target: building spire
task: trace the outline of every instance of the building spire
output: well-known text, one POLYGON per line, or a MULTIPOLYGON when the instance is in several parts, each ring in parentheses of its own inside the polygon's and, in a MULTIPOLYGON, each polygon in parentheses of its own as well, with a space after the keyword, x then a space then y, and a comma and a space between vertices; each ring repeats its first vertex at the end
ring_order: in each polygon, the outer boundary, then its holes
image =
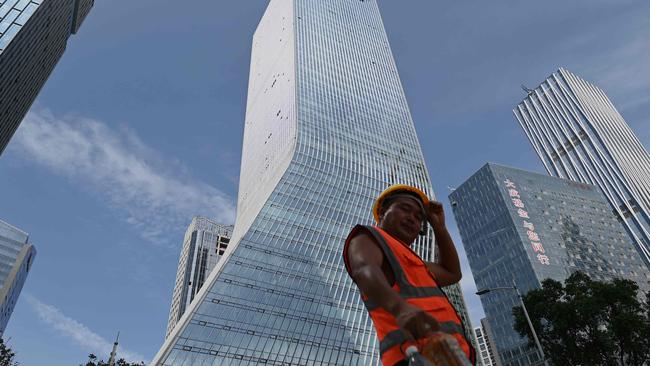
POLYGON ((112 351, 111 352, 110 357, 108 361, 108 366, 115 366, 115 361, 118 344, 119 336, 120 332, 118 331, 116 339, 113 345, 112 351))

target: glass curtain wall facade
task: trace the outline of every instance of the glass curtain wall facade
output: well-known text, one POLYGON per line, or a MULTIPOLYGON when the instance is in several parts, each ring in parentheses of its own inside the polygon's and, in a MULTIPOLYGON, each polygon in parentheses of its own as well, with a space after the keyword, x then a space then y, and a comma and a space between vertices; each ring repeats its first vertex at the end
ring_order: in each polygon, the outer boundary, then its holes
POLYGON ((176 280, 173 293, 166 335, 167 337, 201 288, 212 270, 225 253, 232 235, 232 226, 222 225, 204 217, 194 217, 185 234, 178 265, 176 280))
POLYGON ((527 96, 514 110, 515 115, 549 174, 558 177, 596 185, 602 190, 617 216, 621 219, 636 244, 646 263, 650 267, 650 155, 612 103, 601 89, 564 69, 560 68, 527 96))
POLYGON ((0 220, 0 283, 2 287, 0 289, 0 336, 2 336, 10 318, 36 254, 36 251, 32 245, 28 243, 28 235, 22 231, 0 220))
MULTIPOLYGON (((153 361, 152 365, 378 365, 380 361, 376 336, 356 288, 346 273, 342 259, 343 241, 355 223, 372 223, 371 208, 374 198, 391 184, 400 182, 417 186, 433 197, 431 184, 376 1, 329 0, 271 0, 255 33, 253 42, 236 223, 230 247, 153 361)), ((418 240, 416 248, 425 259, 434 259, 432 230, 418 240)), ((457 286, 447 289, 461 299, 457 286)))
MULTIPOLYGON (((644 292, 649 290, 650 273, 624 227, 612 212, 608 203, 598 187, 586 184, 492 164, 487 164, 466 181, 449 196, 460 233, 478 289, 512 286, 514 282, 523 294, 540 286, 543 279, 550 278, 562 282, 573 272, 579 270, 588 274, 592 279, 606 281, 617 277, 634 280, 644 292)), ((500 361, 506 366, 541 365, 536 349, 527 347, 527 339, 520 337, 513 327, 512 308, 521 304, 514 291, 493 291, 480 297, 493 335, 500 361)))
POLYGON ((0 0, 0 97, 0 155, 2 153, 64 52, 70 35, 77 32, 86 16, 94 4, 94 0, 0 0))

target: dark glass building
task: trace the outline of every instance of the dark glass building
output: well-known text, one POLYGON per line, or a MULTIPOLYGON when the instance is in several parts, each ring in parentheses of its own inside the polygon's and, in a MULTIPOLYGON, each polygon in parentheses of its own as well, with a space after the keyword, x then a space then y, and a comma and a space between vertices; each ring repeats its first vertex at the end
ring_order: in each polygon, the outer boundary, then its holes
MULTIPOLYGON (((487 163, 449 196, 467 255, 478 288, 483 289, 516 285, 524 293, 540 286, 541 281, 547 278, 563 281, 574 271, 581 270, 596 280, 608 280, 617 277, 635 280, 643 291, 648 291, 649 272, 640 254, 617 216, 597 186, 487 163)), ((540 363, 536 350, 527 348, 527 340, 520 337, 513 329, 512 308, 520 304, 514 291, 493 291, 482 296, 481 300, 494 335, 500 359, 504 365, 532 365, 540 363)))
POLYGON ((76 34, 85 18, 94 4, 94 0, 0 0, 0 155, 4 150, 64 52, 70 35, 76 34))

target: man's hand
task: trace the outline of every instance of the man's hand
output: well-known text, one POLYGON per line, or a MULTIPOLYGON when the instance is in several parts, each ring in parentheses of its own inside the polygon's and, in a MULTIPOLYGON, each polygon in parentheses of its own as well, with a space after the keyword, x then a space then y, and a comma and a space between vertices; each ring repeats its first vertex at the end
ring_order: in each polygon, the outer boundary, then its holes
POLYGON ((425 338, 431 335, 435 332, 439 330, 439 324, 433 317, 421 309, 405 302, 403 302, 394 314, 396 318, 397 325, 403 330, 414 340, 425 338))
POLYGON ((459 282, 462 276, 459 259, 452 239, 445 225, 445 218, 443 206, 440 202, 434 201, 430 201, 426 208, 427 219, 433 228, 438 248, 438 262, 426 262, 427 267, 431 272, 440 286, 447 286, 459 282))
POLYGON ((430 201, 426 208, 427 220, 432 226, 434 230, 441 229, 445 227, 445 216, 443 206, 441 202, 435 201, 430 201))

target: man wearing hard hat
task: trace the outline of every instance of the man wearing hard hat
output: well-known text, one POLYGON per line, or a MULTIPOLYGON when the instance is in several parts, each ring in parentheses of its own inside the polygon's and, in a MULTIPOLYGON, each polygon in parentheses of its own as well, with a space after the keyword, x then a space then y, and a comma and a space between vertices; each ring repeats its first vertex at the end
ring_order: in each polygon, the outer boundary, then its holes
POLYGON ((452 335, 474 365, 475 354, 459 316, 441 288, 459 282, 462 276, 458 256, 452 239, 446 227, 442 203, 432 201, 418 188, 405 185, 393 185, 378 196, 373 207, 373 213, 377 226, 358 225, 353 228, 346 241, 343 253, 346 269, 360 290, 363 301, 373 321, 380 343, 381 362, 386 366, 406 365, 403 346, 407 342, 427 338, 439 330, 452 335), (425 234, 427 222, 432 226, 438 249, 438 262, 424 262, 410 247, 420 234, 425 234))

